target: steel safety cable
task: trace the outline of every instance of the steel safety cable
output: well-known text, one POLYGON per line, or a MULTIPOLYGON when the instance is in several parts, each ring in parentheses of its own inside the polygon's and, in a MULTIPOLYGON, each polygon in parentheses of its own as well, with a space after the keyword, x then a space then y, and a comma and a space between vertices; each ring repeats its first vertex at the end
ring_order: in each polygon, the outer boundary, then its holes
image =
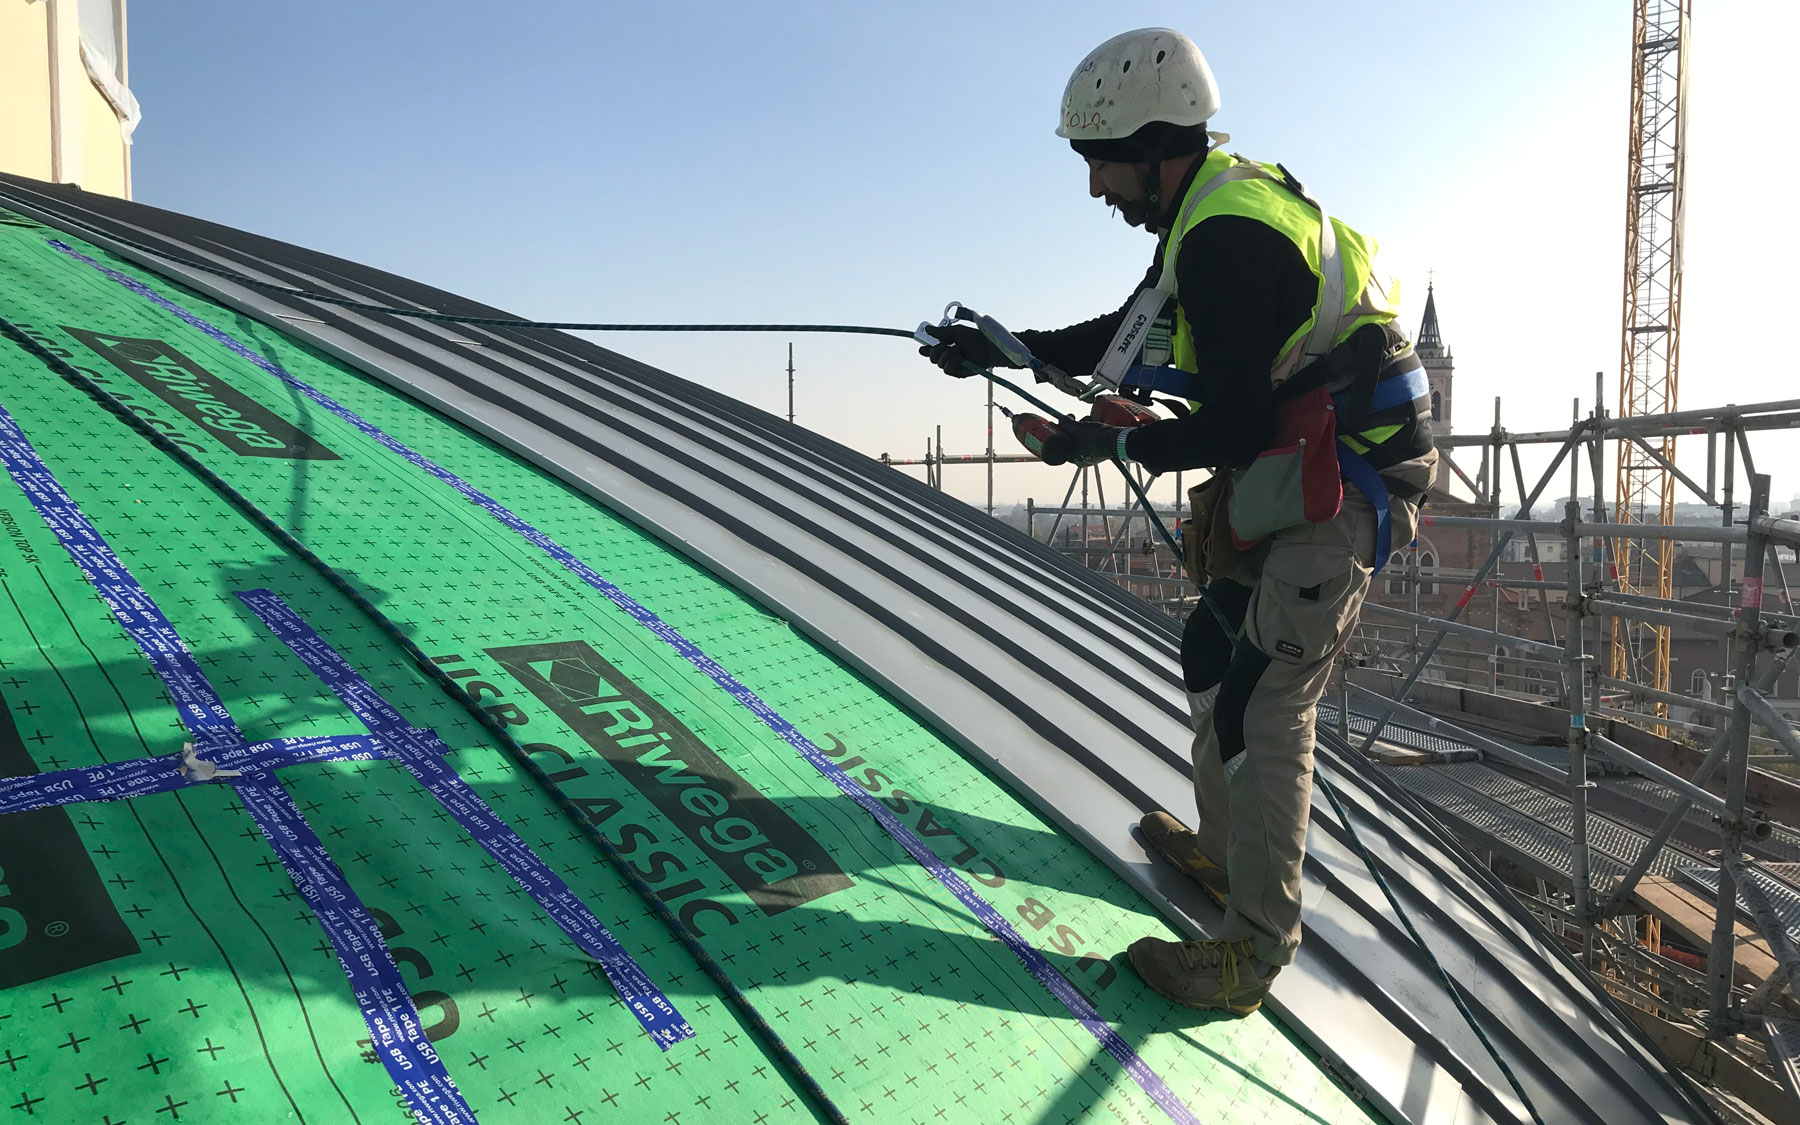
MULTIPOLYGON (((433 310, 376 304, 270 282, 58 214, 58 222, 77 227, 104 242, 108 241, 240 284, 287 297, 335 305, 355 311, 490 328, 530 330, 663 332, 667 333, 730 332, 853 334, 913 338, 910 330, 873 326, 826 324, 644 324, 533 320, 444 313, 433 310)), ((0 191, 0 200, 20 206, 30 206, 0 191)))
POLYGON ((786 1042, 700 942, 697 934, 661 899, 582 809, 569 799, 508 730, 432 660, 412 639, 340 574, 258 506, 203 463, 145 422, 104 388, 46 348, 4 317, 0 317, 0 333, 45 364, 50 370, 85 393, 205 484, 284 550, 303 561, 363 613, 410 658, 414 665, 494 737, 518 766, 551 797, 684 948, 806 1096, 824 1120, 848 1125, 848 1119, 786 1042))
POLYGON ((1535 1125, 1547 1125, 1526 1092, 1511 1066, 1504 1059, 1469 1007, 1461 990, 1419 932, 1380 869, 1376 860, 1361 839, 1343 805, 1335 788, 1323 774, 1314 771, 1320 787, 1343 827, 1352 849, 1365 866, 1409 936, 1435 971, 1451 1000, 1521 1102, 1535 1125))
MULTIPOLYGON (((858 334, 914 339, 914 332, 902 329, 873 326, 823 324, 638 324, 587 322, 559 322, 471 316, 363 302, 328 294, 269 282, 120 235, 59 215, 61 220, 86 229, 102 238, 172 262, 254 288, 298 299, 327 303, 355 311, 482 327, 530 330, 679 332, 772 332, 858 334)), ((1355 850, 1386 897, 1408 932, 1437 972, 1456 1006, 1522 1101, 1534 1122, 1543 1125, 1542 1120, 1508 1064, 1503 1060, 1467 1006, 1453 980, 1423 940, 1377 868, 1375 859, 1365 848, 1344 814, 1330 783, 1321 776, 1319 780, 1328 800, 1339 813, 1355 850)), ((1182 552, 1151 503, 1145 491, 1122 462, 1111 457, 1163 541, 1179 559, 1182 552)), ((978 368, 974 371, 1037 407, 1056 415, 1063 414, 1014 383, 990 370, 978 368)), ((446 675, 432 665, 427 671, 454 697, 475 712, 485 715, 446 675)), ((1227 636, 1236 632, 1213 602, 1204 596, 1204 587, 1195 582, 1202 592, 1199 599, 1227 636)), ((552 795, 559 793, 540 768, 525 758, 523 764, 551 788, 552 795)), ((385 632, 393 627, 374 607, 365 602, 358 606, 377 618, 385 632)), ((489 716, 483 723, 507 744, 514 741, 489 716)), ((807 1081, 833 1113, 839 1113, 810 1075, 806 1074, 807 1081)), ((558 803, 581 823, 585 815, 558 795, 558 803)), ((605 849, 609 847, 590 822, 583 829, 605 849)), ((355 601, 362 601, 346 583, 340 588, 355 601)), ((192 460, 185 452, 170 444, 171 454, 192 460)), ((195 471, 211 475, 210 471, 196 461, 192 464, 195 471)), ((330 568, 320 560, 314 564, 324 575, 330 568)), ((146 436, 154 440, 162 438, 145 425, 146 436)), ((621 856, 615 865, 632 875, 621 856)), ((236 493, 221 480, 213 487, 236 493)), ((792 1064, 805 1074, 804 1066, 795 1057, 792 1064)), ((393 630, 399 640, 410 646, 411 641, 393 630)), ((286 531, 270 521, 270 527, 284 535, 286 531)), ((94 391, 109 398, 105 391, 95 386, 94 391)), ((0 199, 16 202, 1 191, 0 199)), ((242 502, 253 510, 255 506, 246 499, 242 502)), ((128 411, 121 404, 114 412, 128 411)), ((44 352, 47 362, 56 359, 44 352)), ((710 956, 699 950, 697 956, 710 956)), ((651 891, 652 901, 660 904, 651 891)), ((414 660, 424 658, 421 651, 414 660)), ((295 546, 305 552, 295 539, 295 546)))
MULTIPOLYGON (((1511 1067, 1501 1055, 1468 1006, 1460 988, 1425 941, 1379 868, 1377 861, 1364 844, 1345 810, 1333 785, 1323 774, 1316 774, 1319 785, 1343 826, 1352 849, 1365 866, 1412 940, 1433 968, 1457 1009, 1516 1094, 1534 1123, 1546 1124, 1511 1067)), ((1116 465, 1147 515, 1169 548, 1180 559, 1182 552, 1153 508, 1147 494, 1124 463, 1113 457, 1111 461, 1116 465)), ((1211 614, 1224 635, 1230 638, 1238 632, 1214 602, 1205 596, 1204 587, 1193 574, 1188 576, 1200 590, 1199 600, 1211 614)), ((1010 381, 983 369, 981 374, 1040 409, 1055 412, 1046 403, 1010 381)))
MULTIPOLYGON (((57 218, 90 234, 192 269, 218 276, 236 283, 295 299, 326 303, 355 311, 479 327, 524 330, 593 331, 684 333, 736 332, 870 335, 915 340, 914 331, 880 326, 804 323, 786 324, 676 323, 659 324, 599 322, 550 321, 473 316, 359 301, 330 294, 261 280, 231 269, 144 242, 59 214, 57 218)), ((1142 488, 1122 463, 1115 460, 1139 503, 1166 544, 1178 559, 1182 553, 1142 488)), ((1056 416, 1064 414, 993 371, 970 364, 972 371, 1019 396, 1023 400, 1056 416)), ((0 191, 0 200, 22 206, 21 202, 0 191)))

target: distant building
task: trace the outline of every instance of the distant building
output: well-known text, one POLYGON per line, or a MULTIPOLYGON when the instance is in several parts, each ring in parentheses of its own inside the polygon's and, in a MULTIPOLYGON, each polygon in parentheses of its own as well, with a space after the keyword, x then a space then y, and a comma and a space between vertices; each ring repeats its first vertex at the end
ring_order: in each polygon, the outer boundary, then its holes
MULTIPOLYGON (((1495 537, 1488 529, 1434 527, 1424 523, 1413 544, 1396 544, 1384 572, 1375 580, 1369 596, 1371 602, 1445 619, 1463 602, 1460 621, 1517 636, 1546 639, 1552 620, 1561 636, 1563 590, 1524 590, 1486 585, 1470 593, 1470 580, 1492 551, 1495 537), (1407 572, 1414 564, 1422 575, 1415 594, 1407 572)), ((1530 694, 1552 694, 1560 687, 1555 666, 1502 645, 1485 646, 1460 641, 1444 645, 1436 658, 1445 668, 1428 671, 1428 679, 1447 679, 1477 687, 1530 694)), ((1432 428, 1439 437, 1450 435, 1454 422, 1454 355, 1443 335, 1433 285, 1428 285, 1427 298, 1415 345, 1430 380, 1432 428)), ((1496 469, 1481 452, 1467 451, 1478 463, 1450 465, 1452 451, 1444 447, 1436 480, 1422 515, 1490 517, 1494 513, 1456 469, 1461 468, 1475 484, 1486 487, 1486 477, 1496 469)), ((1550 536, 1519 536, 1507 542, 1491 577, 1558 583, 1566 575, 1565 542, 1550 536)), ((1412 626, 1372 611, 1363 616, 1362 630, 1398 669, 1410 669, 1408 651, 1415 633, 1412 626)), ((1430 637, 1430 626, 1422 626, 1422 639, 1430 637)))
MULTIPOLYGON (((1492 551, 1495 535, 1483 528, 1435 528, 1426 523, 1413 545, 1396 545, 1385 571, 1374 581, 1368 601, 1444 619, 1465 599, 1461 622, 1536 641, 1560 641, 1566 631, 1567 542, 1560 535, 1515 536, 1505 544, 1490 578, 1545 584, 1548 588, 1508 588, 1489 583, 1470 592, 1470 580, 1492 551), (1415 595, 1407 570, 1416 563, 1422 576, 1415 595)), ((1452 638, 1441 648, 1426 678, 1514 694, 1554 696, 1561 690, 1557 661, 1506 643, 1490 645, 1452 638)), ((1717 700, 1726 697, 1734 656, 1731 645, 1715 634, 1678 625, 1671 635, 1671 691, 1717 700)), ((1675 600, 1715 606, 1732 605, 1744 572, 1744 549, 1733 550, 1730 584, 1725 581, 1721 547, 1715 544, 1683 544, 1677 548, 1672 574, 1675 600)), ((1450 434, 1454 386, 1451 352, 1442 335, 1433 291, 1430 287, 1416 346, 1430 378, 1434 429, 1439 436, 1450 434)), ((1409 670, 1413 626, 1374 611, 1363 614, 1361 648, 1375 653, 1393 669, 1409 670)), ((1445 448, 1439 474, 1425 508, 1424 515, 1494 515, 1448 463, 1451 451, 1445 448)), ((1790 550, 1776 552, 1789 571, 1772 570, 1765 585, 1763 611, 1786 617, 1796 613, 1781 574, 1800 585, 1800 565, 1790 550)), ((1782 709, 1800 711, 1800 661, 1775 686, 1772 695, 1782 709)), ((1683 505, 1676 522, 1717 524, 1717 509, 1683 505)), ((1693 708, 1675 707, 1671 718, 1709 726, 1713 717, 1693 708)), ((1494 468, 1484 460, 1461 468, 1479 485, 1494 468)), ((1534 516, 1552 521, 1562 516, 1559 503, 1543 502, 1534 516)), ((1603 628, 1595 637, 1603 662, 1608 654, 1611 630, 1603 628)), ((1422 625, 1421 639, 1431 637, 1431 625, 1422 625)))
MULTIPOLYGON (((1453 426, 1454 366, 1451 350, 1444 340, 1435 301, 1435 286, 1430 284, 1415 347, 1427 374, 1430 387, 1432 429, 1438 437, 1450 434, 1453 426)), ((1421 526, 1416 539, 1417 563, 1421 570, 1466 570, 1480 564, 1491 548, 1492 536, 1479 529, 1433 529, 1421 526)), ((1489 516, 1488 507, 1474 503, 1475 494, 1448 464, 1448 451, 1444 451, 1437 480, 1425 504, 1425 514, 1489 516)), ((1383 575, 1370 595, 1377 601, 1410 609, 1414 602, 1403 572, 1413 561, 1411 545, 1396 543, 1383 575)), ((1418 600, 1418 610, 1436 617, 1448 614, 1463 586, 1452 580, 1423 582, 1418 600)))
POLYGON ((1435 302, 1434 283, 1428 283, 1428 291, 1421 327, 1415 342, 1415 350, 1422 361, 1430 384, 1431 418, 1437 432, 1449 434, 1452 427, 1453 389, 1453 361, 1450 350, 1442 339, 1435 302))
POLYGON ((126 0, 0 0, 0 170, 50 182, 77 184, 86 190, 124 198, 131 197, 130 139, 141 114, 128 86, 126 0))

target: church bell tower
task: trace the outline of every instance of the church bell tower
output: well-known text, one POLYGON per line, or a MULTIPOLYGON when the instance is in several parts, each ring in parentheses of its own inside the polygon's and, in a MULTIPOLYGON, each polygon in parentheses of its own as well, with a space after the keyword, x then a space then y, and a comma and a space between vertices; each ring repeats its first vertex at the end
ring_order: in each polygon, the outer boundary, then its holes
POLYGON ((1450 434, 1452 426, 1453 359, 1449 348, 1442 337, 1435 302, 1434 283, 1428 282, 1428 293, 1421 326, 1415 344, 1415 351, 1423 363, 1430 385, 1431 416, 1434 431, 1440 434, 1450 434))

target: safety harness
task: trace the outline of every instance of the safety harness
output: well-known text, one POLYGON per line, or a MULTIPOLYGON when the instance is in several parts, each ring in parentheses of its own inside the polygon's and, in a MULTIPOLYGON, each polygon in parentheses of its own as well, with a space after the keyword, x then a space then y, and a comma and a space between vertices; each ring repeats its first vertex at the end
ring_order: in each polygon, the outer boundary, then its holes
MULTIPOLYGON (((1357 402, 1358 371, 1339 373, 1333 352, 1344 318, 1345 276, 1334 225, 1326 211, 1281 164, 1276 175, 1258 163, 1233 154, 1236 162, 1190 192, 1171 230, 1185 231, 1200 202, 1230 183, 1258 179, 1274 181, 1318 212, 1321 292, 1313 324, 1304 341, 1302 367, 1275 389, 1278 404, 1324 386, 1339 419, 1364 418, 1429 396, 1429 383, 1410 346, 1394 351, 1381 365, 1365 402, 1357 402)), ((1132 394, 1163 393, 1199 403, 1205 396, 1200 375, 1172 366, 1173 350, 1164 314, 1177 289, 1174 262, 1179 237, 1170 237, 1157 283, 1141 291, 1128 307, 1121 324, 1093 373, 1096 381, 1132 394)), ((1384 428, 1364 435, 1378 440, 1366 443, 1346 433, 1334 442, 1340 476, 1364 494, 1377 515, 1375 572, 1384 568, 1392 549, 1390 486, 1365 455, 1399 430, 1384 428)))

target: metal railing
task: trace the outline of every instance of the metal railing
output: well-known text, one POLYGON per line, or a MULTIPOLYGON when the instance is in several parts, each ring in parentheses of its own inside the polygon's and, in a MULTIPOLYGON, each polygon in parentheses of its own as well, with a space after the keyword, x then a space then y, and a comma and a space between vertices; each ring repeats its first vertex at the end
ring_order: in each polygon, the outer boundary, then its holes
MULTIPOLYGON (((1373 722, 1360 742, 1366 753, 1395 721, 1453 738, 1507 766, 1529 771, 1569 801, 1571 903, 1561 913, 1533 911, 1578 945, 1581 959, 1631 1002, 1702 1010, 1706 1035, 1720 1041, 1751 1032, 1763 1041, 1776 1072, 1800 1080, 1800 1021, 1791 1020, 1782 1000, 1800 966, 1800 946, 1750 873, 1759 869, 1745 846, 1768 835, 1770 824, 1746 806, 1754 734, 1759 727, 1784 759, 1800 763, 1800 733, 1769 697, 1800 641, 1794 617, 1764 613, 1765 582, 1785 590, 1781 550, 1800 550, 1800 521, 1769 513, 1769 476, 1755 472, 1746 433, 1800 426, 1800 400, 1624 420, 1593 414, 1560 433, 1509 434, 1497 427, 1486 437, 1448 439, 1445 448, 1481 447, 1483 465, 1474 480, 1451 464, 1489 514, 1423 517, 1423 529, 1482 529, 1492 536, 1487 558, 1461 575, 1462 592, 1444 618, 1371 601, 1350 665, 1369 655, 1404 673, 1391 697, 1345 681, 1373 722), (1703 978, 1690 977, 1679 990, 1663 959, 1641 955, 1615 932, 1619 919, 1642 912, 1633 892, 1695 808, 1708 815, 1717 830, 1720 871, 1703 978), (1502 668, 1542 670, 1553 656, 1561 666, 1561 683, 1537 683, 1569 712, 1564 769, 1405 702, 1427 676, 1449 681, 1491 658, 1495 684, 1502 668), (1722 514, 1720 526, 1619 524, 1608 519, 1599 501, 1585 514, 1577 500, 1584 459, 1601 496, 1603 441, 1632 441, 1678 433, 1705 435, 1710 455, 1704 481, 1677 470, 1677 480, 1722 514), (1711 699, 1605 674, 1595 656, 1613 622, 1640 622, 1729 647, 1728 690, 1711 699), (1596 763, 1601 759, 1668 789, 1673 803, 1615 883, 1595 885, 1588 806, 1596 763), (1619 592, 1613 562, 1628 542, 1660 541, 1718 544, 1722 582, 1733 605, 1697 604, 1619 592), (1687 777, 1609 738, 1596 719, 1614 715, 1647 727, 1706 727, 1670 717, 1670 707, 1718 721, 1708 752, 1687 777), (1504 629, 1497 603, 1492 629, 1459 620, 1482 589, 1508 590, 1520 622, 1537 606, 1565 621, 1560 641, 1519 635, 1504 629), (1780 967, 1752 990, 1736 988, 1739 906, 1780 967), (1533 518, 1532 509, 1558 469, 1568 465, 1570 498, 1559 522, 1533 518), (1495 574, 1499 560, 1515 537, 1527 537, 1535 577, 1525 580, 1495 574), (1549 467, 1531 488, 1520 470, 1519 445, 1556 443, 1549 467), (1500 518, 1498 468, 1509 451, 1520 503, 1512 520, 1500 518), (1551 536, 1563 544, 1562 581, 1545 580, 1538 558, 1539 541, 1551 536), (1750 471, 1749 511, 1740 515, 1733 493, 1739 456, 1750 471), (1732 600, 1733 554, 1741 557, 1742 575, 1732 600), (1632 980, 1619 981, 1619 968, 1630 962, 1632 980), (1726 456, 1723 478, 1714 470, 1720 451, 1726 456), (1564 591, 1560 606, 1548 600, 1555 588, 1564 591)), ((1380 581, 1411 586, 1447 581, 1454 567, 1392 566, 1380 581)))
MULTIPOLYGON (((1746 806, 1753 743, 1800 763, 1800 734, 1769 698, 1800 641, 1795 617, 1763 612, 1764 584, 1787 585, 1778 548, 1800 551, 1800 521, 1770 514, 1768 476, 1756 472, 1747 434, 1800 427, 1800 400, 1619 419, 1597 410, 1561 431, 1509 434, 1497 422, 1489 434, 1439 439, 1448 472, 1470 486, 1475 514, 1425 515, 1422 530, 1487 531, 1487 554, 1476 566, 1422 565, 1417 544, 1376 579, 1378 592, 1403 605, 1371 601, 1344 665, 1388 667, 1400 682, 1383 694, 1340 676, 1339 721, 1348 724, 1352 696, 1369 723, 1360 740, 1366 754, 1394 723, 1445 736, 1509 768, 1528 772, 1568 801, 1570 903, 1536 910, 1625 1003, 1686 1016, 1702 1010, 1701 1025, 1714 1041, 1756 1032, 1776 1070, 1800 1081, 1800 1022, 1788 1019, 1785 995, 1800 964, 1800 950, 1748 873, 1757 869, 1745 846, 1768 835, 1770 824, 1746 806), (1704 973, 1689 970, 1637 944, 1638 886, 1682 824, 1692 831, 1696 809, 1717 826, 1720 873, 1704 973), (1721 516, 1718 524, 1648 525, 1613 521, 1604 502, 1606 442, 1627 442, 1661 461, 1660 438, 1678 435, 1707 442, 1704 476, 1667 464, 1676 480, 1721 516), (1562 765, 1467 729, 1408 701, 1419 682, 1484 674, 1491 689, 1520 698, 1556 701, 1568 714, 1562 765), (1588 804, 1595 777, 1622 772, 1649 778, 1671 794, 1670 807, 1617 881, 1596 884, 1588 804), (1618 628, 1667 629, 1729 650, 1724 690, 1706 699, 1647 681, 1600 667, 1618 628), (1658 540, 1715 545, 1728 606, 1671 600, 1619 591, 1616 562, 1632 544, 1658 540), (1690 774, 1607 737, 1607 716, 1664 733, 1674 727, 1707 736, 1711 746, 1690 774), (1781 967, 1754 989, 1734 988, 1739 903, 1781 967), (1561 468, 1569 485, 1560 521, 1535 518, 1533 511, 1561 468), (1520 449, 1551 445, 1549 463, 1535 482, 1526 480, 1520 449), (1461 619, 1483 590, 1494 591, 1492 627, 1461 619), (1460 591, 1440 618, 1426 611, 1420 591, 1460 591), (1482 465, 1472 477, 1454 462, 1455 451, 1479 448, 1482 465), (1497 572, 1514 539, 1513 561, 1531 564, 1531 578, 1497 572), (1500 496, 1508 474, 1518 502, 1513 518, 1503 519, 1500 496), (1560 574, 1544 575, 1543 546, 1561 545, 1560 574), (1752 485, 1746 513, 1735 496, 1740 459, 1752 485), (1583 471, 1592 480, 1592 507, 1582 510, 1583 471), (1733 600, 1734 558, 1743 568, 1733 600), (1502 598, 1515 616, 1503 622, 1502 598)), ((1120 583, 1157 581, 1176 596, 1180 561, 1165 558, 1155 578, 1121 566, 1142 511, 1071 505, 1080 474, 1059 506, 1028 506, 1028 526, 1050 517, 1052 537, 1072 517, 1086 526, 1070 553, 1111 567, 1120 583)), ((1186 597, 1153 599, 1171 611, 1192 605, 1186 597)))

